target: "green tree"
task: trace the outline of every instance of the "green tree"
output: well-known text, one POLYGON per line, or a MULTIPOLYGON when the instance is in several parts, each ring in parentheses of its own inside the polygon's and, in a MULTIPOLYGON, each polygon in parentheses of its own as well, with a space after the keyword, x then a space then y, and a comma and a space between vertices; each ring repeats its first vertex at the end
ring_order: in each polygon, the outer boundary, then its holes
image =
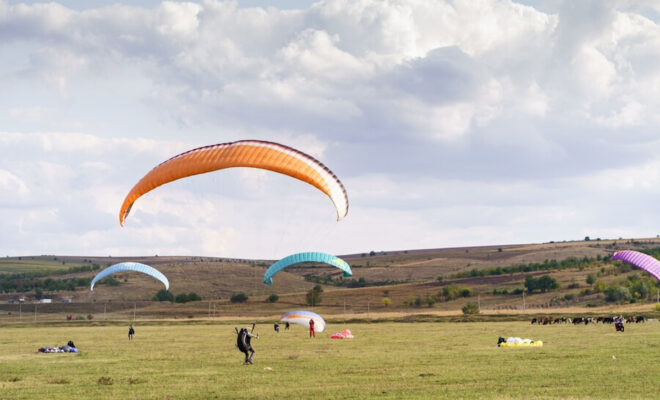
POLYGON ((306 295, 306 299, 308 304, 313 306, 316 305, 320 304, 322 299, 321 294, 323 291, 322 287, 319 285, 317 285, 309 291, 306 295))
POLYGON ((586 279, 586 283, 590 285, 593 285, 595 282, 595 278, 592 274, 588 274, 586 279))
POLYGON ((267 298, 267 302, 272 303, 274 303, 278 301, 279 300, 279 296, 276 294, 272 294, 267 298))
POLYGON ((443 287, 442 292, 442 296, 449 300, 453 300, 459 297, 470 297, 473 295, 473 291, 468 287, 464 285, 451 284, 443 287))
POLYGON ((604 290, 605 300, 608 302, 622 302, 630 300, 631 297, 630 292, 626 287, 614 286, 610 286, 604 290))
POLYGON ((247 301, 248 300, 248 296, 243 293, 235 293, 237 294, 233 294, 230 298, 230 302, 235 303, 243 303, 247 301))
POLYGON ((541 291, 542 292, 550 291, 558 288, 559 286, 558 282, 555 279, 548 275, 542 275, 537 281, 538 287, 541 291))
POLYGON ((202 300, 201 296, 200 296, 194 292, 192 292, 188 294, 188 300, 191 301, 200 301, 202 300))
POLYGON ((189 300, 189 298, 187 294, 183 293, 179 294, 175 297, 175 302, 178 303, 187 303, 189 300))
POLYGON ((161 289, 153 296, 152 301, 166 301, 173 302, 174 300, 174 296, 172 293, 165 289, 161 289))
POLYGON ((475 314, 479 314, 480 311, 478 305, 473 303, 467 303, 462 309, 463 314, 468 315, 475 314))
POLYGON ((389 297, 385 297, 381 299, 381 303, 385 308, 389 307, 392 303, 391 299, 389 297))

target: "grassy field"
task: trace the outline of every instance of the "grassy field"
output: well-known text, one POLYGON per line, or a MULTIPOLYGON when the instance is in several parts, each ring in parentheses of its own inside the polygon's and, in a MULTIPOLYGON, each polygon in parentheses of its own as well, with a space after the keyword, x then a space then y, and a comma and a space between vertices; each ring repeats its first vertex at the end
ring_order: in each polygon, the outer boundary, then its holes
POLYGON ((296 327, 276 335, 270 325, 258 325, 256 331, 262 335, 254 344, 257 351, 254 366, 243 366, 241 354, 235 348, 234 324, 180 324, 136 325, 136 340, 129 343, 126 338, 127 326, 4 327, 0 331, 0 399, 70 399, 74 398, 117 399, 207 399, 211 398, 282 399, 429 398, 658 398, 658 378, 660 374, 660 323, 654 321, 644 324, 628 324, 625 333, 616 333, 611 325, 577 326, 569 325, 533 326, 525 322, 438 323, 386 323, 332 324, 314 340, 307 339, 304 328, 296 327), (544 348, 506 349, 496 347, 497 336, 522 336, 544 341, 544 348), (40 354, 35 352, 39 346, 63 344, 73 339, 83 354, 40 354), (353 341, 329 340, 330 333, 349 327, 356 337, 353 341))
POLYGON ((72 267, 77 267, 84 264, 78 263, 64 263, 55 257, 52 259, 47 259, 32 257, 17 257, 13 258, 0 258, 0 273, 49 273, 66 270, 72 267))

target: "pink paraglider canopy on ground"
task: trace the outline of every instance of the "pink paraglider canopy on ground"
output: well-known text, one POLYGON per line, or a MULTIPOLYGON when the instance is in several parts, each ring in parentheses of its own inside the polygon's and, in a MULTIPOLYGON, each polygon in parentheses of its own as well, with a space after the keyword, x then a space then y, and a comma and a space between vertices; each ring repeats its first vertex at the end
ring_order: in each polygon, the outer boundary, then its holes
POLYGON ((341 332, 337 332, 335 333, 330 337, 333 339, 350 339, 354 338, 351 331, 349 329, 345 329, 341 332))

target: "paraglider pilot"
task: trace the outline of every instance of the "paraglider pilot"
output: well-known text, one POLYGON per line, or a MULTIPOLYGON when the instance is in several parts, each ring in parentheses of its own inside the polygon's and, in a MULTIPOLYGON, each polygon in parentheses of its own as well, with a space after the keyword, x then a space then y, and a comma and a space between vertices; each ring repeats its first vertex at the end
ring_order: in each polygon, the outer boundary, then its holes
POLYGON ((315 337, 315 329, 314 327, 315 323, 313 319, 310 319, 309 324, 309 336, 311 337, 315 337))
POLYGON ((253 359, 255 351, 251 345, 251 338, 258 338, 258 335, 253 335, 247 327, 241 329, 238 333, 237 342, 237 346, 239 350, 245 354, 245 364, 253 364, 253 359))
POLYGON ((135 331, 132 324, 129 326, 128 337, 129 341, 133 339, 133 334, 134 336, 135 331))
POLYGON ((274 323, 274 331, 277 333, 279 333, 279 325, 276 321, 276 323, 274 323))

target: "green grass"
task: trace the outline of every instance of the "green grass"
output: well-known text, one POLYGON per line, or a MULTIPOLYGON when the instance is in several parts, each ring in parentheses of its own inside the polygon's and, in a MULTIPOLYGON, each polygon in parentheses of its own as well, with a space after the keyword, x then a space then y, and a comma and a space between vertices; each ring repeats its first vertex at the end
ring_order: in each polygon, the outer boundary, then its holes
POLYGON ((657 321, 644 324, 628 324, 624 334, 614 332, 613 326, 575 326, 571 325, 533 326, 525 322, 452 323, 363 323, 332 326, 313 341, 300 326, 276 335, 270 325, 257 325, 261 338, 253 342, 257 352, 254 366, 243 366, 241 354, 235 348, 234 325, 184 325, 136 326, 136 340, 129 343, 126 337, 128 326, 70 327, 25 327, 3 328, 0 337, 0 397, 4 399, 63 399, 82 398, 105 399, 115 398, 130 399, 240 399, 349 399, 374 397, 390 399, 469 398, 657 398, 660 348, 660 325, 657 321), (497 336, 520 336, 543 340, 544 348, 496 348, 497 336), (61 345, 73 339, 83 354, 37 354, 37 348, 46 345, 61 345), (331 333, 348 326, 357 338, 345 341, 328 339, 331 333))
POLYGON ((75 267, 83 265, 78 263, 68 263, 62 264, 62 261, 38 259, 23 258, 19 260, 18 258, 0 258, 0 273, 49 273, 57 271, 67 270, 71 267, 75 267))

